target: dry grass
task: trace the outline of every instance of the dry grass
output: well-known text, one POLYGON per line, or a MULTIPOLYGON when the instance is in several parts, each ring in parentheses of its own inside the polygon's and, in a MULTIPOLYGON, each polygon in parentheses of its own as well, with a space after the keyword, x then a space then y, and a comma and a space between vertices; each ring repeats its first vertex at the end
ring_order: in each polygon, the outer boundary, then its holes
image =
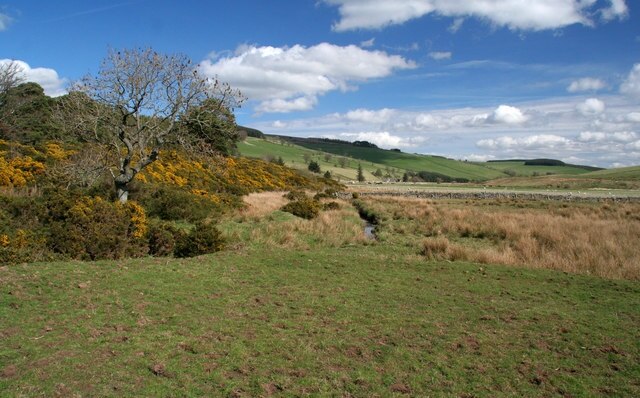
POLYGON ((370 240, 364 235, 364 223, 349 202, 340 200, 330 200, 338 203, 339 209, 321 211, 317 218, 307 220, 277 211, 289 201, 283 196, 286 192, 265 192, 245 196, 244 200, 247 205, 241 212, 232 218, 232 222, 228 224, 227 238, 231 241, 241 241, 246 239, 253 244, 263 246, 285 248, 295 250, 307 250, 313 247, 339 247, 351 244, 366 243, 370 240))
POLYGON ((365 236, 362 222, 350 205, 343 203, 340 210, 322 211, 319 216, 311 220, 302 219, 297 217, 283 222, 274 222, 265 224, 253 229, 251 233, 251 242, 260 243, 270 246, 301 250, 307 250, 312 247, 318 246, 339 247, 350 244, 363 243, 368 240, 365 236))
POLYGON ((589 274, 618 279, 640 279, 640 249, 637 244, 640 233, 640 205, 627 203, 621 204, 564 204, 559 202, 537 203, 513 203, 496 206, 487 202, 467 203, 463 206, 408 198, 379 198, 368 202, 378 214, 387 214, 386 226, 391 227, 394 233, 400 232, 420 238, 420 251, 429 258, 458 260, 553 269, 576 273, 589 274))
POLYGON ((242 198, 246 206, 240 214, 248 219, 257 220, 269 214, 285 205, 288 201, 284 196, 286 192, 279 191, 275 192, 268 192, 252 193, 242 198))

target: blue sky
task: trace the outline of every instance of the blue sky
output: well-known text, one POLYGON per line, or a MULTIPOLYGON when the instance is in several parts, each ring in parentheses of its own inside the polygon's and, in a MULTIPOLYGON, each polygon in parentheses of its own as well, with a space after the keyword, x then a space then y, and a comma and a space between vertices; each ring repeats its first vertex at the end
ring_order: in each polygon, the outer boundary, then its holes
POLYGON ((119 1, 62 0, 49 2, 30 0, 0 2, 0 59, 20 61, 27 79, 41 83, 49 95, 63 95, 68 84, 88 73, 95 73, 108 48, 152 47, 164 53, 184 53, 200 66, 200 71, 240 88, 249 99, 237 113, 238 122, 274 134, 368 140, 386 148, 473 160, 552 157, 575 163, 614 167, 640 164, 640 3, 627 0, 396 0, 237 0, 226 2, 179 1, 119 1))

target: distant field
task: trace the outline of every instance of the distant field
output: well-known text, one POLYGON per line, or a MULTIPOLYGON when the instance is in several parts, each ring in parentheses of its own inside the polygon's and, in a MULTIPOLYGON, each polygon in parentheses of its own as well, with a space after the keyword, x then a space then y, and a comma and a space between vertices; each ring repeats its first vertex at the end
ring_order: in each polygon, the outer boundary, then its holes
POLYGON ((620 180, 640 180, 640 166, 632 166, 634 167, 618 168, 610 169, 587 173, 582 175, 582 177, 587 178, 617 179, 620 180))

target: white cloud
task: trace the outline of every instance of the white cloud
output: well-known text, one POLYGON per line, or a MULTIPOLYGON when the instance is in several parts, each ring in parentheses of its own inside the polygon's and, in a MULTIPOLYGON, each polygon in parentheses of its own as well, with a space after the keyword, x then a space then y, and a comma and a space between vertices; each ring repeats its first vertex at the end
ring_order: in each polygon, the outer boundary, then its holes
POLYGON ((286 113, 296 111, 304 111, 311 110, 317 103, 317 98, 314 96, 305 96, 289 100, 281 99, 275 98, 277 99, 266 100, 262 102, 256 107, 256 111, 260 113, 286 113))
POLYGON ((591 116, 601 114, 605 109, 605 103, 597 98, 589 98, 583 102, 577 105, 576 108, 582 115, 587 116, 591 116))
POLYGON ((587 78, 582 78, 578 80, 574 81, 568 86, 567 91, 574 93, 577 92, 592 91, 596 91, 605 88, 607 84, 603 80, 595 78, 585 77, 587 78))
POLYGON ((581 142, 601 142, 605 141, 607 135, 603 132, 594 132, 584 131, 586 132, 582 132, 578 135, 577 140, 581 142))
POLYGON ((628 114, 627 113, 626 119, 631 122, 636 123, 640 123, 640 112, 632 112, 628 114))
POLYGON ((364 41, 361 42, 360 45, 363 48, 369 48, 373 46, 375 42, 375 38, 371 38, 371 39, 364 41))
POLYGON ((625 131, 623 132, 616 132, 611 134, 612 140, 618 142, 626 143, 637 139, 638 135, 634 132, 625 131))
POLYGON ((511 124, 520 124, 525 122, 529 118, 523 114, 521 110, 516 107, 505 105, 500 105, 493 113, 488 119, 489 122, 511 124))
POLYGON ((287 125, 286 123, 279 120, 277 120, 272 123, 272 127, 276 128, 277 129, 282 129, 287 127, 287 125))
POLYGON ((372 110, 364 109, 360 108, 355 110, 350 111, 345 114, 345 118, 349 121, 363 122, 367 123, 382 124, 388 122, 393 115, 394 111, 390 109, 386 108, 379 110, 372 110))
POLYGON ((451 59, 452 55, 452 53, 450 52, 431 52, 427 55, 431 58, 435 60, 442 60, 451 59))
POLYGON ((625 19, 628 15, 628 9, 626 5, 625 0, 610 0, 610 7, 601 10, 601 16, 605 21, 609 21, 615 19, 625 19))
POLYGON ((393 135, 388 132, 385 131, 381 132, 369 132, 347 133, 343 133, 339 134, 339 137, 353 141, 368 141, 382 148, 400 148, 415 147, 416 145, 425 141, 425 137, 416 136, 412 137, 402 137, 397 135, 393 135))
POLYGON ((10 24, 13 22, 13 19, 9 16, 3 13, 0 13, 0 32, 8 29, 10 24))
POLYGON ((504 136, 493 139, 485 139, 478 141, 476 145, 481 148, 494 150, 498 149, 502 150, 509 149, 530 150, 553 149, 563 146, 565 147, 570 145, 570 140, 562 136, 547 134, 541 134, 543 135, 538 135, 516 138, 509 136, 504 136))
POLYGON ((216 59, 206 59, 199 64, 200 71, 207 76, 216 77, 239 89, 251 100, 257 100, 263 102, 258 107, 261 112, 278 112, 309 109, 315 105, 317 97, 331 91, 353 89, 353 85, 371 79, 389 76, 396 70, 416 68, 414 63, 400 56, 388 54, 382 51, 369 51, 353 45, 339 46, 327 43, 323 43, 310 47, 298 45, 291 47, 269 47, 243 46, 237 49, 236 54, 216 59))
POLYGON ((464 22, 464 18, 456 18, 447 30, 451 33, 457 33, 460 29, 462 26, 464 22))
POLYGON ((636 97, 640 98, 640 63, 634 65, 627 78, 622 84, 620 88, 621 93, 628 95, 632 97, 636 97))
POLYGON ((485 0, 479 1, 457 0, 398 0, 381 2, 377 0, 323 0, 328 4, 338 7, 341 18, 332 28, 337 31, 344 31, 360 29, 377 29, 392 25, 397 25, 431 13, 456 18, 452 30, 458 30, 454 28, 460 18, 474 17, 489 21, 493 25, 506 27, 516 30, 537 30, 556 29, 575 24, 594 25, 589 16, 599 12, 604 21, 625 17, 628 12, 624 0, 608 0, 609 6, 605 7, 594 0, 538 0, 532 3, 520 0, 485 0))
POLYGON ((25 81, 38 83, 43 88, 46 95, 54 97, 66 94, 66 91, 65 87, 68 81, 67 79, 59 77, 58 73, 54 69, 46 68, 33 68, 25 62, 20 60, 0 59, 0 64, 5 64, 10 62, 14 62, 22 69, 22 76, 25 81))

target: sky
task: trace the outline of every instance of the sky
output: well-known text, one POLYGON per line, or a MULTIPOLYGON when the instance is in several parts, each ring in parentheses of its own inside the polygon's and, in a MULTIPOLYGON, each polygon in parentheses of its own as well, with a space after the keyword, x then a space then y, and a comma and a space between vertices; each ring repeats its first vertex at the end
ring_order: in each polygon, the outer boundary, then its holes
POLYGON ((0 0, 0 62, 15 60, 22 66, 26 79, 41 84, 49 96, 64 95, 69 84, 87 74, 95 74, 109 49, 150 47, 162 53, 186 55, 197 64, 201 74, 224 81, 241 90, 247 100, 236 113, 238 123, 272 134, 370 141, 384 148, 398 148, 405 152, 431 154, 472 161, 499 159, 555 158, 571 163, 608 167, 640 165, 640 0, 283 0, 183 1, 0 0))

